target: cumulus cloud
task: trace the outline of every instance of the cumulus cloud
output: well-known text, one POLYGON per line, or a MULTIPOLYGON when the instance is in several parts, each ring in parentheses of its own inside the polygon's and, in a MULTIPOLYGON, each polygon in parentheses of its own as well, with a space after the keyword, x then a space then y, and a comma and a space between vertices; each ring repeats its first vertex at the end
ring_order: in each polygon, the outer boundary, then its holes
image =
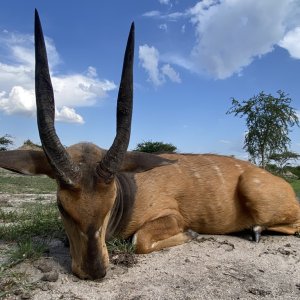
POLYGON ((179 75, 170 65, 171 64, 167 64, 163 65, 161 69, 162 73, 166 76, 172 81, 177 83, 181 83, 181 79, 179 75))
POLYGON ((58 121, 60 121, 72 123, 76 123, 83 124, 84 122, 83 118, 79 115, 77 114, 73 108, 68 108, 70 107, 63 106, 60 110, 56 110, 55 114, 57 122, 58 121))
MULTIPOLYGON (((29 35, 16 34, 3 31, 0 35, 0 57, 2 61, 6 60, 6 64, 0 61, 0 111, 9 114, 19 114, 33 117, 36 113, 34 85, 34 60, 33 37, 29 35)), ((74 107, 80 107, 92 105, 98 100, 104 98, 108 92, 115 89, 116 85, 112 82, 108 80, 100 80, 96 69, 90 66, 84 74, 78 74, 64 75, 60 74, 52 75, 52 82, 54 90, 56 103, 56 120, 64 122, 84 123, 83 118, 75 111, 74 107)), ((46 37, 46 43, 51 72, 60 62, 60 58, 58 53, 52 40, 46 37)))
POLYGON ((286 29, 286 23, 294 0, 281 1, 277 1, 275 6, 273 0, 258 1, 246 0, 240 1, 226 0, 222 1, 214 0, 206 0, 197 3, 194 7, 190 9, 191 21, 195 27, 197 40, 191 54, 191 59, 194 63, 195 71, 205 72, 216 78, 223 79, 240 72, 253 61, 255 57, 259 57, 273 50, 274 45, 278 43, 284 36, 286 29))
POLYGON ((151 47, 146 44, 139 47, 139 57, 141 65, 145 70, 148 74, 148 80, 156 86, 160 86, 165 82, 167 78, 173 82, 180 83, 181 81, 179 74, 168 64, 164 64, 161 68, 159 64, 160 56, 159 51, 155 47, 151 46, 151 47))
POLYGON ((286 49, 289 53, 291 57, 298 59, 300 59, 300 27, 296 27, 288 32, 287 33, 284 37, 279 43, 279 46, 286 49))
POLYGON ((23 88, 22 86, 14 86, 8 94, 4 91, 0 93, 0 110, 1 110, 8 114, 23 114, 29 116, 33 116, 35 111, 35 94, 33 89, 28 90, 23 88))
MULTIPOLYGON (((275 46, 279 46, 287 50, 293 58, 300 59, 300 9, 299 0, 294 0, 276 1, 276 5, 274 5, 274 0, 257 1, 249 0, 240 1, 234 0, 203 0, 197 2, 194 6, 181 12, 168 12, 167 14, 157 11, 145 13, 144 16, 158 19, 159 21, 164 20, 164 24, 168 26, 168 22, 189 19, 192 28, 195 32, 195 38, 190 47, 185 54, 179 53, 175 49, 161 55, 167 57, 164 61, 167 63, 176 64, 194 73, 204 74, 216 79, 225 79, 235 74, 241 75, 243 70, 256 59, 261 57, 274 50, 275 46)), ((181 32, 187 34, 185 23, 181 27, 181 32)))
POLYGON ((159 54, 158 50, 154 47, 153 46, 151 47, 146 44, 139 47, 139 57, 141 64, 141 66, 145 69, 148 74, 149 80, 154 83, 153 84, 157 86, 162 84, 163 83, 163 79, 159 71, 158 66, 159 58, 159 54))

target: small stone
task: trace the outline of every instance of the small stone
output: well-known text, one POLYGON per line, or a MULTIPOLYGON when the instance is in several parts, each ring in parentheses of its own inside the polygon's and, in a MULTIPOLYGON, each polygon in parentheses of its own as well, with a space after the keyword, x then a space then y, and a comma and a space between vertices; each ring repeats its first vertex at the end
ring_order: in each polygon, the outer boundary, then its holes
POLYGON ((48 291, 49 289, 48 285, 46 284, 45 284, 40 287, 42 291, 48 291))
POLYGON ((45 261, 40 261, 42 262, 37 262, 33 265, 38 269, 43 273, 46 273, 51 272, 53 268, 52 267, 50 263, 45 261))
POLYGON ((31 297, 32 296, 28 293, 25 293, 21 295, 21 299, 25 299, 23 300, 27 299, 30 299, 31 297))
POLYGON ((18 289, 14 291, 14 295, 21 295, 23 291, 21 290, 23 289, 18 289))
POLYGON ((59 276, 58 272, 54 271, 54 272, 45 273, 42 277, 41 280, 44 281, 55 282, 57 281, 59 276))
POLYGON ((79 278, 74 276, 73 278, 72 276, 72 281, 75 282, 79 282, 79 278))
POLYGON ((259 272, 263 273, 266 272, 262 269, 258 269, 259 272))

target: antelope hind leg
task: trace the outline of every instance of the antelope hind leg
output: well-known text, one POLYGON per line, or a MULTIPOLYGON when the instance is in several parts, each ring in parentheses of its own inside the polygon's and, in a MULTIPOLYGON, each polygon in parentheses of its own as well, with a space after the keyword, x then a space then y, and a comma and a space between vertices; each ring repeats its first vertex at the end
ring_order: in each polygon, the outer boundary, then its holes
POLYGON ((300 221, 298 222, 293 224, 285 225, 276 226, 268 227, 267 230, 273 231, 286 234, 292 235, 300 232, 300 221))
POLYGON ((134 234, 133 241, 136 247, 136 253, 144 254, 170 247, 178 245, 185 243, 189 241, 193 238, 193 235, 187 232, 183 232, 183 221, 181 216, 175 215, 169 215, 167 216, 161 217, 145 224, 134 234))

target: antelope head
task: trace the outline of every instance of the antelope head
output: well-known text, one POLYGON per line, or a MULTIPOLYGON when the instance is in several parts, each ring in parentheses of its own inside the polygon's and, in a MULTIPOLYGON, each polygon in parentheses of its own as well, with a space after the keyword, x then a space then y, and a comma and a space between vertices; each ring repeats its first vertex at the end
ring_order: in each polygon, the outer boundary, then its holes
POLYGON ((72 259, 72 271, 81 278, 100 278, 105 276, 108 263, 108 254, 105 242, 105 236, 109 218, 116 196, 116 190, 115 175, 121 168, 129 144, 132 110, 133 86, 134 31, 134 26, 132 22, 125 53, 121 81, 118 95, 117 114, 117 132, 113 144, 107 152, 89 144, 73 146, 68 152, 60 141, 55 131, 54 122, 55 111, 54 102, 54 95, 49 72, 45 43, 38 13, 35 10, 35 55, 36 59, 35 76, 35 86, 37 110, 37 120, 40 137, 45 155, 50 166, 49 174, 56 179, 58 185, 57 200, 58 205, 70 243, 70 248, 72 259))

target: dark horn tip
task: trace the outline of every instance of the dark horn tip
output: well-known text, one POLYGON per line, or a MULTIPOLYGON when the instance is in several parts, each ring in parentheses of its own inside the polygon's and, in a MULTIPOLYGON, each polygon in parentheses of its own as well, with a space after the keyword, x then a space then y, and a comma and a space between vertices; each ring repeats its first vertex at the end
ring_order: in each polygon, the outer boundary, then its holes
POLYGON ((133 21, 131 24, 130 30, 130 34, 131 36, 135 34, 135 24, 133 21))
POLYGON ((39 18, 39 14, 37 9, 35 7, 35 19, 38 19, 39 18))
POLYGON ((35 32, 37 34, 36 30, 41 27, 41 24, 39 14, 36 8, 35 11, 35 18, 34 22, 35 32))

